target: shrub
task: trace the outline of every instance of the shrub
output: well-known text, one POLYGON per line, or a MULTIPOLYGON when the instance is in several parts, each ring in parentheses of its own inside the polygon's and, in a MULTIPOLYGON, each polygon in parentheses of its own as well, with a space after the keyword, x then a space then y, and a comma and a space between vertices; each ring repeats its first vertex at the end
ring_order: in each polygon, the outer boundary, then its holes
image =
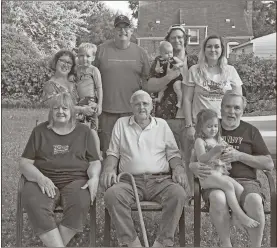
POLYGON ((2 91, 1 95, 2 99, 16 100, 21 99, 25 103, 29 101, 31 103, 35 103, 39 101, 42 90, 42 86, 45 81, 49 80, 52 74, 51 70, 48 66, 48 62, 49 58, 44 58, 31 40, 23 34, 19 33, 7 24, 2 31, 2 69, 1 87, 2 91))
POLYGON ((276 99, 276 61, 274 60, 263 59, 253 55, 254 54, 242 54, 235 60, 237 61, 230 62, 236 69, 244 85, 248 102, 253 103, 262 100, 276 99))

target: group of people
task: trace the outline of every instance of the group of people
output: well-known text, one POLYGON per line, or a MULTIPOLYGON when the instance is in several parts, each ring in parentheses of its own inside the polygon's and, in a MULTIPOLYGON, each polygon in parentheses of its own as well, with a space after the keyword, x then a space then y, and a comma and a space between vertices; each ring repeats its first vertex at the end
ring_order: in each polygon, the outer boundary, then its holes
POLYGON ((136 202, 130 179, 123 177, 119 183, 116 176, 121 172, 130 172, 135 180, 140 200, 156 201, 163 206, 157 235, 153 247, 174 246, 174 234, 185 204, 193 195, 193 176, 199 177, 203 192, 203 199, 209 204, 211 219, 215 226, 223 246, 231 247, 230 236, 230 222, 229 207, 240 224, 247 229, 252 246, 261 246, 262 236, 264 228, 263 196, 256 172, 257 169, 271 170, 274 166, 269 152, 257 128, 241 120, 246 101, 242 95, 241 80, 234 67, 227 64, 223 40, 217 35, 208 36, 202 44, 198 64, 192 66, 188 65, 186 48, 188 36, 182 25, 174 25, 169 28, 164 40, 160 44, 160 54, 150 66, 147 54, 144 49, 130 41, 133 30, 130 20, 124 14, 115 17, 114 38, 98 46, 88 43, 80 44, 77 60, 72 52, 64 50, 57 52, 50 66, 56 72, 44 86, 42 99, 50 108, 48 120, 34 128, 21 158, 20 169, 27 181, 23 189, 23 203, 36 233, 46 246, 59 247, 66 246, 75 234, 82 231, 90 204, 94 201, 99 183, 106 189, 104 197, 106 206, 114 223, 119 244, 134 247, 141 247, 131 216, 131 205, 136 202), (53 212, 57 204, 63 205, 64 213, 62 221, 57 225, 53 212), (151 92, 156 96, 153 100, 151 92))

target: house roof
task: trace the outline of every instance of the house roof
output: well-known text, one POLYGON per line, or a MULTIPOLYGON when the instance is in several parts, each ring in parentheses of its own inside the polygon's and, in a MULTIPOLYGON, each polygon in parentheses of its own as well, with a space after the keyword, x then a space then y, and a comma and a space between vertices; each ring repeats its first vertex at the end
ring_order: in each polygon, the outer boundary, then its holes
POLYGON ((244 47, 250 44, 262 43, 267 42, 265 43, 272 42, 276 43, 276 32, 271 34, 270 34, 260 37, 256 38, 244 43, 237 46, 232 47, 232 50, 239 48, 244 47))
POLYGON ((140 36, 147 36, 150 32, 153 37, 164 36, 169 26, 178 23, 184 23, 189 26, 201 26, 208 25, 208 34, 218 34, 222 36, 253 36, 252 27, 249 26, 247 20, 249 14, 245 10, 245 1, 239 0, 188 0, 184 1, 155 1, 150 4, 140 6, 139 11, 139 17, 138 32, 140 36), (156 19, 160 19, 160 24, 156 24, 156 19), (226 18, 230 19, 230 23, 225 22, 226 18), (233 23, 236 28, 231 28, 233 23), (150 25, 150 31, 148 30, 150 25), (155 27, 151 29, 152 26, 155 27))

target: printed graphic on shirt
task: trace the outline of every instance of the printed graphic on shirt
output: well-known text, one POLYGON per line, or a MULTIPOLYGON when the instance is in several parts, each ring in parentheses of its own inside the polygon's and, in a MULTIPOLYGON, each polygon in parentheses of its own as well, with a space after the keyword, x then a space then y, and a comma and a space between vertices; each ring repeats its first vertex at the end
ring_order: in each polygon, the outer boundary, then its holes
POLYGON ((59 154, 64 154, 69 152, 69 146, 67 145, 53 145, 53 151, 54 155, 59 154))
POLYGON ((233 136, 227 135, 229 136, 222 136, 222 137, 224 140, 225 141, 229 144, 233 146, 235 149, 239 150, 239 147, 243 140, 243 137, 239 137, 233 136))
POLYGON ((216 82, 212 80, 207 80, 203 82, 204 90, 203 95, 207 97, 211 101, 216 101, 221 100, 223 96, 226 91, 232 89, 231 85, 229 81, 224 81, 216 82))

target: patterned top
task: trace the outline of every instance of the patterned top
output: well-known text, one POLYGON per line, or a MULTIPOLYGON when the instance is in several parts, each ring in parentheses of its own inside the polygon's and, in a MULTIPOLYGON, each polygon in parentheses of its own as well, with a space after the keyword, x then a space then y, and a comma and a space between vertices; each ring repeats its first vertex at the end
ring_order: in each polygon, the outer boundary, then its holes
MULTIPOLYGON (((175 119, 177 114, 178 108, 176 105, 178 101, 176 93, 174 92, 173 85, 176 80, 172 80, 168 85, 167 83, 167 88, 165 89, 163 98, 162 98, 160 103, 155 103, 155 111, 154 116, 165 119, 175 119)), ((186 57, 183 68, 181 68, 181 72, 183 80, 185 82, 188 75, 188 70, 187 57, 186 57)), ((157 57, 153 62, 150 69, 150 73, 148 78, 155 78, 157 73, 155 70, 157 63, 157 57)))
POLYGON ((50 99, 55 95, 66 92, 70 94, 72 98, 74 104, 77 104, 79 97, 76 88, 75 84, 71 84, 74 86, 71 89, 71 91, 63 86, 54 81, 50 80, 46 82, 43 88, 42 101, 43 102, 45 102, 50 99))

